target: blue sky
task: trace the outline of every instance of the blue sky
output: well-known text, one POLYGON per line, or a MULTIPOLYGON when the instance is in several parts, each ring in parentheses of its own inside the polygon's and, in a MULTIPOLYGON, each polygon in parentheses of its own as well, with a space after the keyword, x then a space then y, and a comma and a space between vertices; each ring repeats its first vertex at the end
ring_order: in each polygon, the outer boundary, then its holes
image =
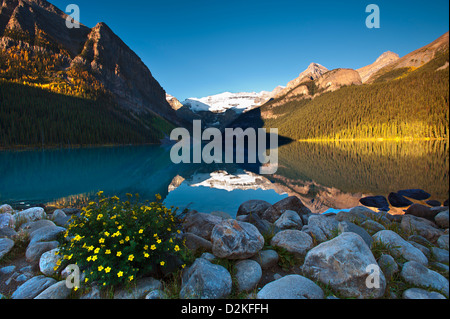
POLYGON ((292 80, 312 62, 320 63, 329 69, 341 67, 358 68, 374 62, 384 51, 392 51, 402 56, 434 40, 449 30, 449 0, 418 1, 414 0, 358 0, 336 1, 268 0, 158 0, 105 1, 101 0, 49 0, 64 11, 67 5, 73 3, 80 7, 80 21, 91 28, 99 22, 105 22, 132 49, 137 53, 166 91, 181 100, 191 97, 202 97, 227 91, 234 92, 271 90, 292 80), (368 29, 364 23, 368 15, 365 11, 366 6, 373 3, 380 7, 381 29, 368 29))

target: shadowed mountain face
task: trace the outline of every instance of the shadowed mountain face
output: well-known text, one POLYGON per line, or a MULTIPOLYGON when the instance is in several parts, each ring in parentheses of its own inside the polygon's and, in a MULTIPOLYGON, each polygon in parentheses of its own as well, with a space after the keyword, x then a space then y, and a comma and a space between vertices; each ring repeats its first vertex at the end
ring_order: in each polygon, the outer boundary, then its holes
POLYGON ((177 123, 178 119, 175 113, 167 102, 165 91, 153 77, 150 71, 136 54, 104 23, 100 23, 91 29, 81 24, 79 28, 67 28, 66 23, 67 15, 56 7, 44 0, 3 0, 0 13, 0 49, 7 56, 19 51, 27 51, 27 57, 32 57, 39 54, 52 54, 52 61, 59 60, 58 65, 47 72, 44 83, 53 82, 62 82, 66 85, 75 85, 71 71, 75 70, 79 73, 85 72, 85 77, 93 77, 90 81, 85 81, 88 85, 96 81, 108 95, 112 96, 115 103, 137 116, 149 114, 161 116, 167 120, 177 123))

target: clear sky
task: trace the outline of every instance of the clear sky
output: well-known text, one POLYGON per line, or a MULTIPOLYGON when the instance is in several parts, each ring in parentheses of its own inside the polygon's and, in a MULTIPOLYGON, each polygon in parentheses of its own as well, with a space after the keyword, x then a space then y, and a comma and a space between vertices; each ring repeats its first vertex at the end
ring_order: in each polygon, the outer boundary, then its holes
POLYGON ((312 62, 320 63, 329 69, 341 67, 356 69, 371 63, 385 51, 392 51, 402 56, 434 40, 449 30, 449 0, 348 0, 344 1, 260 0, 142 0, 118 1, 114 0, 49 0, 64 11, 67 5, 73 3, 80 7, 80 21, 91 28, 99 22, 104 22, 132 49, 137 53, 166 91, 181 100, 191 97, 202 97, 227 91, 236 92, 270 91, 279 85, 283 85, 295 78, 312 62), (377 29, 367 29, 365 22, 369 13, 365 12, 366 6, 373 3, 380 7, 381 28, 377 29))

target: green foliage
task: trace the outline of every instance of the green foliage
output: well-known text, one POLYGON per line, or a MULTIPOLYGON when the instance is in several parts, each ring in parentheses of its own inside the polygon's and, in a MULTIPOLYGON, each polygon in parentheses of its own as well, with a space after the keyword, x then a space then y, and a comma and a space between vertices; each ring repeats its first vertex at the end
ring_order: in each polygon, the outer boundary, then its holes
POLYGON ((103 96, 95 100, 79 98, 50 92, 41 89, 0 80, 0 147, 27 146, 67 146, 117 144, 157 143, 172 126, 165 120, 155 115, 145 114, 133 116, 103 96))
MULTIPOLYGON (((334 92, 325 93, 311 100, 301 99, 290 101, 281 106, 273 107, 279 100, 271 101, 260 108, 262 113, 271 111, 276 116, 264 119, 264 128, 279 128, 279 134, 298 140, 307 139, 340 140, 351 139, 393 138, 447 138, 449 134, 449 68, 437 71, 448 59, 448 51, 443 53, 422 67, 414 71, 401 69, 389 72, 377 83, 366 85, 344 87, 334 92)), ((309 89, 314 91, 314 87, 309 84, 309 89)), ((252 114, 244 114, 244 118, 252 114)))
POLYGON ((64 242, 60 251, 64 261, 77 264, 86 274, 86 282, 97 282, 105 287, 109 287, 133 282, 138 278, 149 274, 156 275, 161 274, 162 268, 170 266, 168 261, 177 258, 184 261, 186 248, 183 243, 178 237, 180 222, 173 212, 162 205, 160 201, 161 197, 157 194, 157 201, 149 203, 140 204, 138 198, 133 199, 131 195, 128 201, 122 202, 116 197, 106 198, 99 192, 99 201, 90 203, 79 216, 72 217, 72 221, 64 237, 69 240, 64 242))

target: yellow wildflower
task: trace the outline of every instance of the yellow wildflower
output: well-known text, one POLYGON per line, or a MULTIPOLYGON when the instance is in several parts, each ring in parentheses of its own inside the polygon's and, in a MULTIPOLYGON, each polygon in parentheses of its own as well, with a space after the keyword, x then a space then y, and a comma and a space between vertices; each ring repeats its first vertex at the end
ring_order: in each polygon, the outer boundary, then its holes
POLYGON ((104 238, 100 238, 99 241, 99 243, 104 243, 105 241, 105 239, 104 238))
POLYGON ((156 250, 156 245, 152 245, 151 248, 151 250, 156 250))
POLYGON ((133 261, 134 257, 134 255, 132 254, 130 255, 129 255, 128 259, 129 261, 133 261))
POLYGON ((116 256, 119 257, 122 255, 122 252, 118 251, 120 252, 117 252, 116 256))
POLYGON ((98 271, 101 271, 105 268, 103 266, 99 266, 98 269, 98 271))
POLYGON ((107 255, 111 254, 111 249, 110 251, 109 249, 105 251, 106 256, 107 255))
POLYGON ((111 268, 110 267, 106 267, 105 269, 105 273, 109 273, 111 270, 111 268))
POLYGON ((121 271, 120 270, 117 274, 117 275, 119 278, 123 276, 123 272, 121 271))
POLYGON ((162 260, 160 263, 161 266, 164 266, 165 264, 164 260, 163 262, 162 260))

